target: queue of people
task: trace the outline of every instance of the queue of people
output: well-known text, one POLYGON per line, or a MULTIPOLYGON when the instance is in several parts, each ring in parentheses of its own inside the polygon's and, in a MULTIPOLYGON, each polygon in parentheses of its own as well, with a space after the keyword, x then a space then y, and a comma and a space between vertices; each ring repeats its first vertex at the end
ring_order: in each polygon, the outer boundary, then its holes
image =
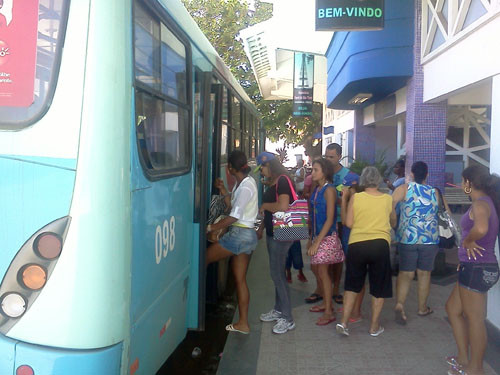
MULTIPOLYGON (((337 333, 347 336, 351 334, 350 325, 361 321, 361 306, 365 290, 365 280, 368 275, 371 310, 369 334, 375 338, 384 332, 380 317, 385 300, 393 296, 390 248, 392 241, 390 228, 394 229, 399 255, 399 272, 396 283, 395 321, 404 326, 410 317, 404 307, 413 278, 417 275, 418 316, 425 317, 434 312, 427 302, 430 291, 430 277, 439 248, 438 212, 440 205, 447 206, 436 189, 427 184, 428 168, 424 162, 418 161, 411 166, 411 175, 402 183, 400 172, 405 166, 399 160, 394 169, 399 179, 393 183, 392 196, 379 191, 383 178, 375 167, 365 167, 359 177, 340 164, 342 149, 338 144, 327 146, 326 155, 313 161, 310 181, 300 173, 303 195, 309 202, 310 237, 307 243, 307 253, 311 258, 311 268, 316 278, 316 288, 306 302, 313 303, 310 312, 322 313, 316 321, 316 325, 328 325, 337 320, 333 303, 343 304, 342 316, 336 327, 337 333), (339 291, 343 262, 346 266, 343 298, 339 291)), ((286 260, 294 241, 278 241, 273 236, 273 213, 286 211, 296 197, 294 184, 275 155, 264 151, 257 158, 258 168, 267 185, 260 208, 257 207, 257 188, 254 180, 248 177, 249 170, 244 154, 235 150, 228 159, 228 170, 238 181, 230 194, 220 180, 215 184, 231 209, 228 217, 208 227, 207 233, 229 227, 229 232, 207 249, 207 264, 229 256, 234 256, 232 269, 236 279, 239 313, 239 321, 225 329, 246 334, 251 330, 248 324, 248 305, 249 297, 246 276, 250 256, 260 238, 265 236, 269 258, 270 274, 275 287, 275 303, 269 312, 261 314, 260 321, 274 323, 272 331, 277 334, 283 334, 295 328, 287 279, 290 267, 286 260), (265 217, 258 230, 250 230, 259 212, 265 217)), ((500 177, 490 174, 476 165, 463 170, 462 188, 472 201, 471 207, 464 215, 460 223, 463 234, 459 249, 458 281, 446 304, 446 308, 458 349, 457 355, 445 358, 450 367, 449 374, 483 374, 482 364, 486 346, 486 293, 499 280, 499 269, 494 249, 499 233, 500 191, 500 177)))

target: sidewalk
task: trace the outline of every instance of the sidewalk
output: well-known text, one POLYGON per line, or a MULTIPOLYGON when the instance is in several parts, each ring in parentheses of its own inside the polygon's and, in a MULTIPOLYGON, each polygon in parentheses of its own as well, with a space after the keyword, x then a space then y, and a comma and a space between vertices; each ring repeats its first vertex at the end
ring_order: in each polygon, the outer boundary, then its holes
MULTIPOLYGON (((297 281, 296 270, 292 270, 294 283, 290 284, 294 318, 296 322, 296 329, 283 335, 276 335, 271 332, 272 323, 260 323, 259 315, 270 310, 274 302, 274 287, 269 274, 268 257, 265 242, 261 241, 251 260, 248 276, 248 280, 251 296, 249 313, 251 332, 248 336, 230 333, 228 337, 218 371, 218 375, 249 374, 269 375, 296 374, 318 374, 409 375, 447 374, 448 367, 443 358, 456 352, 452 331, 447 321, 444 305, 454 284, 453 276, 441 278, 431 286, 429 305, 435 310, 432 315, 425 317, 416 316, 416 283, 413 284, 406 305, 408 324, 404 327, 397 325, 394 321, 393 307, 395 303, 394 298, 387 300, 382 313, 381 323, 385 328, 385 333, 375 339, 368 334, 369 322, 366 320, 350 326, 350 337, 339 336, 335 331, 335 323, 322 327, 314 325, 319 315, 308 311, 311 306, 304 303, 304 299, 313 291, 315 284, 314 277, 310 270, 308 257, 304 255, 305 268, 304 272, 309 280, 308 284, 297 281)), ((500 374, 500 365, 499 361, 500 343, 489 343, 486 357, 490 364, 485 362, 485 374, 492 375, 500 374)), ((363 307, 363 315, 368 319, 370 308, 370 296, 366 295, 363 307)), ((341 305, 333 304, 336 308, 341 305)))

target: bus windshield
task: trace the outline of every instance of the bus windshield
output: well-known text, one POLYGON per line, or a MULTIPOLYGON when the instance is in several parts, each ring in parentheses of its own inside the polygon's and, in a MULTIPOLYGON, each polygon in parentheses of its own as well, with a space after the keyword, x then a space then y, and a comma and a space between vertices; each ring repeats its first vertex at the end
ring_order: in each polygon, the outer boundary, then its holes
POLYGON ((44 115, 48 109, 55 89, 69 5, 69 0, 34 0, 30 1, 8 0, 0 0, 0 129, 7 130, 18 130, 30 125, 44 115))

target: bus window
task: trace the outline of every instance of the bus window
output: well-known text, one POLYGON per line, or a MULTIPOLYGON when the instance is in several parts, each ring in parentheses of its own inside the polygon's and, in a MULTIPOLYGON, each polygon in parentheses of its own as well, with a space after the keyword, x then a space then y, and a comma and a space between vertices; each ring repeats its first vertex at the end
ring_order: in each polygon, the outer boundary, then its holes
POLYGON ((135 9, 135 73, 136 79, 158 91, 160 90, 161 73, 160 64, 160 23, 154 19, 140 6, 136 4, 135 9))
POLYGON ((143 166, 150 178, 159 178, 163 176, 188 172, 191 162, 190 120, 187 90, 188 84, 187 77, 187 47, 167 26, 136 2, 134 15, 136 98, 136 124, 137 144, 143 166))
POLYGON ((241 141, 242 143, 241 134, 241 108, 239 100, 235 97, 233 97, 232 105, 231 110, 232 124, 231 122, 233 132, 232 133, 233 145, 232 149, 241 149, 241 141))
POLYGON ((136 95, 137 132, 138 146, 143 157, 147 155, 145 162, 146 168, 156 171, 182 170, 188 168, 190 163, 189 140, 189 133, 188 129, 189 119, 188 111, 174 104, 156 98, 146 93, 138 91, 136 95))
POLYGON ((187 84, 186 80, 187 76, 186 61, 186 48, 173 34, 163 23, 161 26, 161 55, 162 53, 161 59, 162 65, 161 69, 162 81, 162 92, 170 97, 175 98, 183 103, 187 103, 186 90, 187 84))
POLYGON ((69 7, 69 0, 41 0, 37 1, 4 1, 0 13, 0 28, 2 32, 2 39, 0 46, 0 129, 18 130, 28 126, 39 120, 48 110, 53 97, 59 72, 59 67, 69 7))
POLYGON ((227 162, 229 141, 229 118, 228 112, 229 114, 228 108, 229 104, 228 99, 228 90, 225 86, 223 89, 222 115, 221 120, 221 149, 220 162, 223 164, 227 162))

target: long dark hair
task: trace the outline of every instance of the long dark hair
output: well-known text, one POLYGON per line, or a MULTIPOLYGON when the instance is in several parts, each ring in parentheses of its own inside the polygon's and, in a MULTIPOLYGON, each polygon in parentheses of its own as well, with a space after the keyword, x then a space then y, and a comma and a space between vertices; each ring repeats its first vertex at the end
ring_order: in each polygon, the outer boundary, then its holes
POLYGON ((315 160, 314 160, 312 164, 319 164, 324 175, 326 180, 331 183, 333 180, 333 176, 334 172, 332 163, 326 159, 324 158, 320 158, 315 160))
POLYGON ((247 159, 246 154, 241 151, 237 150, 233 150, 229 155, 228 158, 228 162, 231 166, 233 168, 238 171, 242 172, 243 174, 248 175, 248 174, 251 170, 247 163, 247 159))
POLYGON ((287 170, 280 162, 277 158, 274 158, 266 162, 267 165, 271 174, 271 177, 273 180, 281 175, 285 175, 287 176, 289 175, 287 170))
POLYGON ((492 200, 495 206, 498 215, 500 215, 500 177, 495 174, 491 174, 483 167, 476 165, 467 167, 462 173, 462 176, 465 181, 469 181, 475 189, 483 192, 489 196, 492 200))

